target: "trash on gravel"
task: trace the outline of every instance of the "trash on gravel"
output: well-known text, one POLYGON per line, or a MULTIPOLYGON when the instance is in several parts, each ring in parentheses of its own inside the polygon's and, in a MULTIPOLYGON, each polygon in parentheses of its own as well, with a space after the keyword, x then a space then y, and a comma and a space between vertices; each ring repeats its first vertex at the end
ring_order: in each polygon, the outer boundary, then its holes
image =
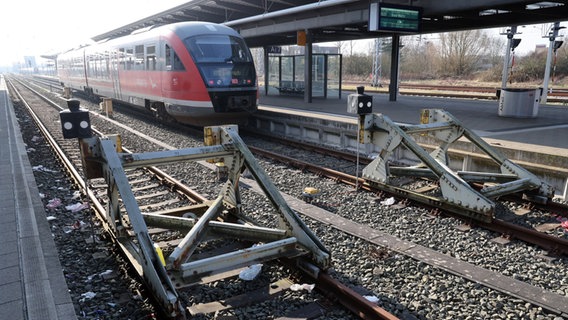
POLYGON ((315 284, 309 284, 303 283, 305 284, 293 284, 290 286, 290 290, 295 291, 299 291, 304 290, 310 292, 315 288, 315 284))
POLYGON ((395 202, 395 198, 393 197, 391 197, 387 199, 380 202, 382 205, 386 205, 389 206, 394 204, 395 202))
POLYGON ((81 210, 89 208, 89 204, 84 202, 82 203, 78 203, 66 206, 65 209, 70 211, 74 213, 81 211, 81 210))
POLYGON ((262 264, 255 264, 250 266, 249 266, 242 270, 239 274, 239 278, 246 281, 251 281, 255 279, 259 274, 262 268, 262 264))
POLYGON ((83 230, 88 226, 85 222, 78 220, 72 225, 72 228, 75 230, 83 230))
POLYGON ((564 228, 565 231, 568 231, 568 220, 565 221, 564 220, 561 224, 561 227, 564 228))
POLYGON ((91 291, 81 294, 82 299, 81 300, 81 301, 85 301, 87 299, 91 299, 95 297, 96 295, 97 294, 91 291))
POLYGON ((366 295, 362 297, 364 297, 364 298, 373 303, 377 303, 379 302, 379 298, 375 296, 367 295, 366 295))
POLYGON ((57 198, 52 198, 54 199, 49 200, 47 205, 45 206, 49 209, 53 209, 60 206, 62 204, 61 199, 57 198))
POLYGON ((109 275, 113 273, 113 270, 108 269, 104 271, 99 274, 101 277, 109 275))
POLYGON ((57 171, 49 169, 41 165, 37 165, 39 166, 33 166, 32 169, 34 171, 38 171, 50 173, 54 173, 57 172, 57 171))

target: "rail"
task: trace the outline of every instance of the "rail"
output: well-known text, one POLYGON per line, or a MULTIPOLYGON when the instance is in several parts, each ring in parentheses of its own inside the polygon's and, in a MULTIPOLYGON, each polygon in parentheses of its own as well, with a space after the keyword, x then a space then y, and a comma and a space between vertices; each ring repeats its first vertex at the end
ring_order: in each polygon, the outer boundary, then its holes
MULTIPOLYGON (((184 318, 185 312, 176 293, 178 288, 192 283, 202 274, 212 273, 270 259, 293 256, 312 263, 296 262, 295 267, 304 267, 309 274, 317 278, 317 286, 323 281, 334 288, 341 286, 338 282, 325 275, 324 270, 328 264, 329 254, 291 209, 286 209, 285 202, 272 198, 279 206, 287 230, 281 230, 215 221, 212 217, 226 214, 225 210, 238 210, 240 197, 234 187, 244 165, 258 177, 263 188, 273 197, 278 198, 280 194, 269 185, 266 175, 258 171, 240 138, 229 128, 211 128, 207 146, 201 148, 176 150, 152 153, 132 154, 120 146, 119 137, 81 137, 80 144, 84 158, 83 165, 84 174, 89 180, 103 175, 109 185, 108 198, 110 202, 105 206, 88 186, 81 174, 65 156, 52 137, 54 148, 59 150, 59 155, 66 163, 76 182, 89 195, 93 207, 116 243, 124 250, 127 256, 137 262, 135 267, 164 309, 171 317, 184 318), (198 205, 206 212, 198 219, 180 217, 186 208, 164 214, 141 213, 136 207, 135 201, 128 191, 128 181, 121 168, 147 167, 171 185, 180 183, 151 165, 158 163, 218 158, 223 157, 226 162, 233 164, 228 173, 228 178, 216 201, 211 202, 197 196, 196 202, 203 201, 206 205, 198 205), (187 261, 191 250, 196 246, 203 233, 224 234, 230 237, 245 238, 272 243, 238 251, 230 256, 222 254, 215 259, 187 261), (178 246, 179 250, 162 259, 156 245, 149 236, 149 227, 178 228, 189 231, 184 240, 178 246), (116 209, 123 205, 126 214, 116 209), (238 150, 246 155, 239 158, 238 150), (116 202, 120 193, 121 203, 116 202)), ((366 306, 375 311, 361 311, 369 318, 394 318, 389 313, 367 301, 366 306)), ((349 299, 362 300, 359 295, 353 293, 354 297, 337 299, 342 303, 352 303, 349 299)), ((180 185, 176 190, 186 193, 187 189, 180 185)), ((63 127, 68 128, 65 123, 74 119, 65 118, 63 127)), ((46 128, 44 135, 51 136, 46 128)))

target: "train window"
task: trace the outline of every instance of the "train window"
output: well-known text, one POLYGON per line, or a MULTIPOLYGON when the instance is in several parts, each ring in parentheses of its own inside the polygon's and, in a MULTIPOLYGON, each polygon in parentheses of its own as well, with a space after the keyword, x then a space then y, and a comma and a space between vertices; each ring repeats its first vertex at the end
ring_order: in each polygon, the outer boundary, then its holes
POLYGON ((185 68, 181 60, 173 48, 166 44, 165 47, 165 56, 166 64, 165 62, 166 71, 185 71, 185 68))
POLYGON ((125 49, 123 48, 119 48, 119 53, 118 57, 119 61, 119 68, 123 70, 127 69, 126 68, 126 58, 125 49))
POLYGON ((95 78, 97 78, 99 77, 100 61, 100 60, 97 55, 93 55, 93 61, 94 59, 93 67, 94 65, 94 70, 93 74, 95 78))
POLYGON ((199 36, 187 38, 184 42, 196 62, 231 62, 235 63, 242 62, 252 62, 252 58, 244 41, 240 38, 223 35, 205 35, 203 36, 199 36))
POLYGON ((133 69, 134 59, 133 49, 127 49, 126 60, 126 70, 131 70, 133 69))
POLYGON ((72 58, 72 73, 76 76, 81 76, 82 64, 82 59, 79 57, 74 57, 76 58, 72 58))
POLYGON ((135 58, 134 65, 134 70, 144 70, 144 46, 142 45, 139 45, 135 46, 135 53, 134 60, 135 58))
POLYGON ((170 71, 172 68, 172 63, 171 52, 172 50, 169 45, 166 44, 165 47, 165 69, 166 71, 170 71))
POLYGON ((177 54, 178 53, 173 52, 173 70, 178 71, 184 71, 185 69, 185 68, 181 60, 177 54))
POLYGON ((156 56, 156 50, 155 46, 147 46, 146 49, 146 70, 156 70, 157 57, 156 56))
POLYGON ((105 51, 104 54, 104 73, 103 77, 107 79, 111 78, 110 77, 110 53, 109 51, 105 51))
POLYGON ((95 55, 94 54, 90 54, 88 60, 89 64, 89 68, 91 77, 96 78, 97 76, 97 60, 95 55))

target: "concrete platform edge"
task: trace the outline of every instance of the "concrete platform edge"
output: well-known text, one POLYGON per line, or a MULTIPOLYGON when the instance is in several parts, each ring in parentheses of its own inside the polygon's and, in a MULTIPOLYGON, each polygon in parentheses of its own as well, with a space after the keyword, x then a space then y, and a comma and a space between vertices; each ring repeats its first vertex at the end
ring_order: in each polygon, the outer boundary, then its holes
MULTIPOLYGON (((15 225, 17 233, 18 258, 20 278, 20 283, 23 293, 21 304, 15 304, 0 312, 5 315, 11 310, 15 312, 17 308, 23 311, 24 319, 77 319, 72 301, 65 280, 55 244, 35 180, 11 101, 6 99, 7 103, 1 106, 7 108, 2 113, 6 115, 4 122, 9 139, 10 164, 11 172, 3 183, 9 183, 12 187, 12 195, 5 195, 13 197, 16 217, 15 225)), ((7 94, 4 83, 0 87, 4 100, 7 94)), ((19 317, 14 315, 15 320, 19 317)))

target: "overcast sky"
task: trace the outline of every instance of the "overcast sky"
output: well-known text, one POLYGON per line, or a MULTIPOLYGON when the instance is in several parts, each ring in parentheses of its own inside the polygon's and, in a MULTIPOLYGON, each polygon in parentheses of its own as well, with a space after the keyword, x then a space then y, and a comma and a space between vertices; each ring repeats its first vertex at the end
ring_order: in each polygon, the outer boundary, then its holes
POLYGON ((188 0, 159 0, 155 1, 139 0, 106 0, 84 1, 58 0, 8 0, 3 2, 0 11, 0 65, 10 65, 15 61, 23 61, 23 55, 37 55, 65 50, 87 42, 92 37, 190 1, 188 0))
MULTIPOLYGON (((187 0, 159 0, 155 1, 139 0, 99 0, 91 1, 47 0, 43 1, 31 0, 6 0, 2 5, 0 12, 0 66, 10 66, 13 62, 22 61, 24 56, 31 55, 35 56, 63 51, 88 42, 90 38, 119 27, 191 1, 187 0)), ((519 27, 520 37, 522 41, 516 52, 523 54, 534 50, 535 44, 544 44, 548 41, 542 38, 543 31, 540 24, 531 26, 519 27)), ((494 30, 493 34, 499 36, 499 30, 494 30)), ((563 29, 560 33, 565 34, 568 29, 563 29)), ((365 51, 369 46, 361 46, 365 51)))

